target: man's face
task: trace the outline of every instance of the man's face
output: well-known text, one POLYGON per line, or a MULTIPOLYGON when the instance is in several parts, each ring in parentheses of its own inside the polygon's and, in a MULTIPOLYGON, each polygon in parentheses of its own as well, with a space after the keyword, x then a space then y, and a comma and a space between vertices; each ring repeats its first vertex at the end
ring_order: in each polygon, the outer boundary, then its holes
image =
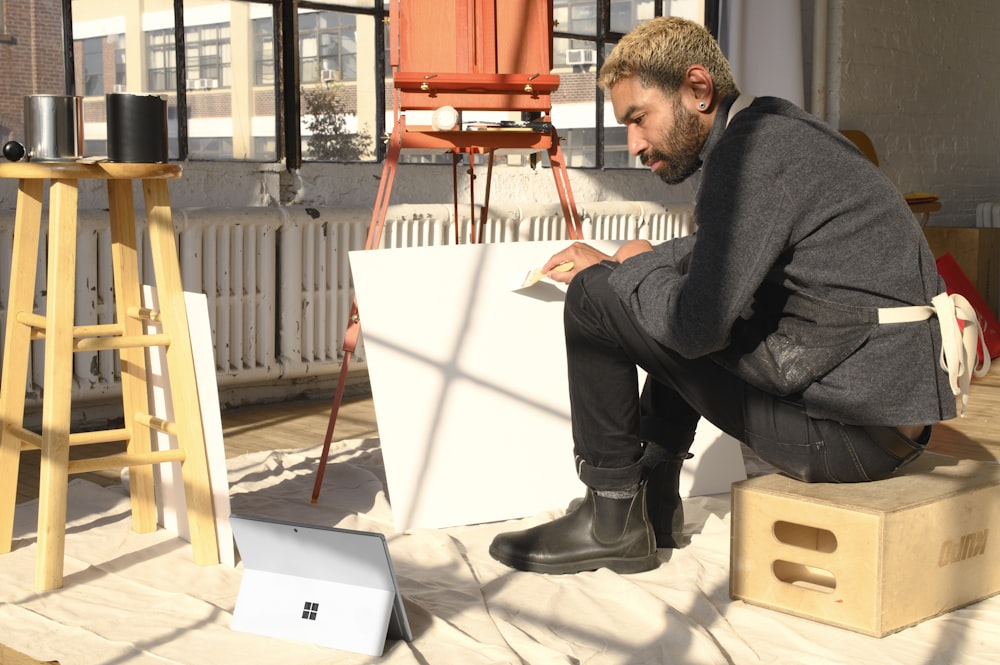
POLYGON ((672 97, 655 87, 646 88, 641 85, 637 77, 630 77, 621 80, 609 89, 616 120, 627 127, 629 152, 637 157, 666 183, 675 184, 682 182, 699 169, 701 165, 699 154, 711 128, 697 114, 689 112, 684 106, 680 93, 672 97))

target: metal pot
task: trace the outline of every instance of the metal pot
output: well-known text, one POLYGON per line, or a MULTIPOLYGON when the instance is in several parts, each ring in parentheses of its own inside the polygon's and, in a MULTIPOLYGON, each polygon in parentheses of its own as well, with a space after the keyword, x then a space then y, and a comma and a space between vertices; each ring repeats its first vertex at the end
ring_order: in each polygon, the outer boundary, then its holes
POLYGON ((24 97, 24 115, 26 139, 25 150, 29 160, 42 161, 67 161, 80 159, 83 153, 83 130, 82 97, 61 95, 32 95, 24 97))

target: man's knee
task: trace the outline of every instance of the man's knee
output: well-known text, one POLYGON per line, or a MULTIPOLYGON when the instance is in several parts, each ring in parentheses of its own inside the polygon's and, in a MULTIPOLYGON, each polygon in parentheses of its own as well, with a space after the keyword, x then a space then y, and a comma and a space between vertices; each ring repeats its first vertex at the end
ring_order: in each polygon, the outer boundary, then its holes
POLYGON ((565 305, 568 310, 580 310, 588 304, 594 308, 603 309, 606 303, 618 303, 618 297, 610 286, 609 281, 613 266, 603 262, 589 267, 575 276, 568 286, 565 305))

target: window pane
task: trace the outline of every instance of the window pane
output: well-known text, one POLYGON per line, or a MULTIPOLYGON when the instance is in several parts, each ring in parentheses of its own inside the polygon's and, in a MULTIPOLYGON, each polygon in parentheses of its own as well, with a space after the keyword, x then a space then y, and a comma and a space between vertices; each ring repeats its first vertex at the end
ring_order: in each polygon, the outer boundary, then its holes
MULTIPOLYGON (((186 90, 186 122, 189 158, 271 160, 279 158, 277 120, 280 45, 276 43, 274 13, 279 4, 270 0, 176 0, 184 9, 184 71, 180 74, 186 90)), ((300 132, 304 158, 316 161, 375 160, 381 121, 392 124, 391 70, 388 66, 389 43, 382 53, 375 53, 376 30, 389 31, 372 11, 386 8, 387 0, 312 0, 299 9, 299 33, 286 37, 298 40, 300 82, 285 82, 285 90, 301 95, 300 132)), ((665 13, 703 20, 705 0, 609 0, 607 4, 591 0, 552 0, 557 37, 553 48, 553 70, 562 81, 553 99, 552 119, 562 138, 570 166, 619 166, 637 164, 627 153, 625 135, 596 89, 598 53, 609 51, 617 37, 653 15, 659 5, 665 13)), ((141 3, 139 9, 105 0, 72 0, 77 69, 76 89, 85 94, 86 141, 104 146, 104 93, 112 91, 153 92, 169 98, 171 157, 178 156, 176 90, 178 72, 171 0, 141 3)))
MULTIPOLYGON (((104 38, 97 37, 81 40, 81 48, 83 59, 82 65, 83 73, 83 90, 85 96, 104 95, 104 84, 104 38)), ((111 42, 113 38, 109 37, 106 41, 111 42)))
MULTIPOLYGON (((77 93, 83 95, 84 154, 90 156, 107 155, 107 137, 105 95, 109 93, 162 93, 175 89, 175 59, 173 53, 173 11, 146 14, 146 21, 120 3, 112 3, 105 0, 72 0, 74 51, 77 66, 75 86, 77 93), (147 55, 144 69, 142 54, 144 49, 147 55)), ((177 138, 177 116, 173 95, 165 95, 168 99, 168 156, 175 159, 178 155, 177 138)))
POLYGON ((553 9, 556 31, 585 35, 597 35, 597 2, 593 0, 554 0, 553 9))
MULTIPOLYGON (((639 160, 628 153, 626 129, 616 122, 610 101, 606 97, 604 105, 603 167, 608 168, 619 168, 624 167, 643 168, 639 160)), ((625 34, 641 22, 651 19, 655 16, 655 5, 651 0, 611 0, 611 31, 625 34)), ((679 16, 702 23, 704 19, 705 0, 663 0, 663 15, 679 16)), ((605 55, 610 54, 615 43, 611 42, 605 45, 605 55)))
MULTIPOLYGON (((276 93, 274 66, 273 6, 269 3, 213 0, 184 0, 186 116, 189 159, 277 160, 276 93)), ((169 157, 178 157, 177 63, 172 4, 167 2, 145 4, 146 12, 126 11, 126 3, 113 3, 106 0, 73 0, 72 6, 77 54, 84 67, 78 67, 77 90, 85 91, 84 109, 86 153, 106 155, 105 92, 156 93, 168 99, 169 157)))
POLYGON ((184 0, 188 149, 189 159, 229 159, 251 161, 273 161, 277 159, 276 87, 273 6, 262 2, 203 0, 184 0))
MULTIPOLYGON (((318 5, 335 5, 343 7, 364 8, 374 8, 379 0, 330 0, 329 2, 322 0, 314 0, 309 4, 318 5)), ((388 5, 388 0, 384 0, 387 7, 388 5)))
POLYGON ((376 83, 375 22, 373 16, 336 11, 322 11, 300 8, 298 17, 300 62, 302 155, 305 161, 365 161, 375 159, 375 134, 377 107, 376 83))
POLYGON ((560 76, 559 88, 552 97, 552 121, 563 141, 562 146, 567 166, 582 167, 597 167, 596 106, 596 78, 597 72, 595 42, 557 38, 554 42, 554 72, 560 76))

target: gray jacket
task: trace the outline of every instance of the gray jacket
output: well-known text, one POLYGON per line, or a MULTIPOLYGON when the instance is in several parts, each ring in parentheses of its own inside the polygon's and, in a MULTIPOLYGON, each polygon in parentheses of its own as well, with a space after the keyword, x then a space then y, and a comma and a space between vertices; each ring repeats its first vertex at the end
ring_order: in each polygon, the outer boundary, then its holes
POLYGON ((836 131, 783 99, 759 98, 725 125, 732 98, 724 102, 701 154, 703 165, 695 208, 696 234, 659 244, 654 251, 629 259, 616 269, 610 282, 652 337, 688 358, 708 355, 759 389, 803 403, 811 416, 860 425, 918 425, 955 417, 955 401, 939 363, 940 335, 936 319, 916 323, 878 324, 877 308, 926 304, 945 288, 923 233, 900 193, 881 171, 836 131))

